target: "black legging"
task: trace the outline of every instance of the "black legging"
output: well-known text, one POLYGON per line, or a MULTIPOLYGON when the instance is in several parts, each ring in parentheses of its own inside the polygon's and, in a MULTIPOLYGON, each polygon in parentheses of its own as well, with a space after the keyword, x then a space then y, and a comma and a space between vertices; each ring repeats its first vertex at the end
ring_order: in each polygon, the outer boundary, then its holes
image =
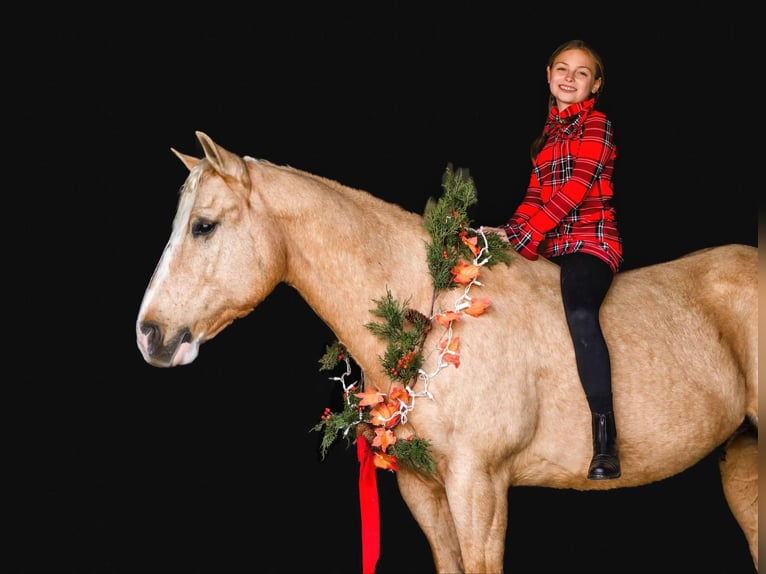
POLYGON ((610 355, 599 323, 599 310, 613 279, 614 274, 608 264, 595 256, 583 253, 575 253, 551 259, 560 266, 560 284, 565 315, 573 343, 578 374, 592 413, 605 413, 613 410, 612 397, 610 355))

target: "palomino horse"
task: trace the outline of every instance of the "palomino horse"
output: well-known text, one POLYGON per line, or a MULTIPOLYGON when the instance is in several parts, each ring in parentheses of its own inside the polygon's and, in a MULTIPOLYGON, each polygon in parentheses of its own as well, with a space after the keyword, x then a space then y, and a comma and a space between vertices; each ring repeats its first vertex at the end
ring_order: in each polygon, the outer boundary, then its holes
MULTIPOLYGON (((729 245, 701 250, 668 262, 622 272, 616 276, 602 311, 603 327, 612 352, 613 387, 623 476, 613 481, 586 480, 592 449, 590 414, 581 388, 558 291, 558 267, 549 261, 514 257, 509 265, 494 265, 482 275, 480 293, 491 301, 491 309, 480 318, 466 318, 455 327, 463 344, 459 368, 443 369, 430 383, 431 398, 421 398, 407 421, 394 429, 400 439, 416 432, 427 439, 437 468, 434 477, 402 467, 396 475, 401 494, 429 542, 438 572, 502 572, 510 486, 522 485, 584 490, 632 487, 664 479, 690 468, 722 444, 726 449, 720 465, 726 501, 745 535, 757 570, 757 248, 743 245, 729 245)), ((194 362, 201 345, 256 307, 282 282, 294 288, 344 345, 365 374, 365 386, 381 390, 390 384, 380 364, 384 344, 369 330, 372 303, 387 291, 427 317, 452 305, 455 295, 447 289, 435 295, 427 264, 425 218, 366 193, 300 170, 234 154, 197 131, 205 157, 198 159, 172 150, 190 171, 180 195, 171 236, 146 290, 136 322, 137 344, 146 362, 158 367, 171 367, 194 362)), ((433 327, 423 349, 434 349, 441 334, 433 327)), ((423 367, 428 372, 436 358, 426 351, 423 367)))

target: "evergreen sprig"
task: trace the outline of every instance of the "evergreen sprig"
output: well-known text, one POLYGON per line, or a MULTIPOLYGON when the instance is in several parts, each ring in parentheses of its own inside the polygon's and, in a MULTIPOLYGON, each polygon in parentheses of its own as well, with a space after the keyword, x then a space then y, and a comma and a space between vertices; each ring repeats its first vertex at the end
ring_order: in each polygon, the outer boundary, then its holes
POLYGON ((320 371, 331 370, 335 368, 338 364, 348 356, 348 353, 346 347, 337 341, 330 345, 326 346, 325 353, 320 359, 320 371))
POLYGON ((352 395, 344 403, 344 409, 339 412, 330 412, 326 410, 320 421, 311 430, 317 432, 322 432, 322 439, 320 445, 320 456, 323 461, 329 449, 332 445, 340 436, 344 436, 347 441, 347 446, 351 445, 356 435, 350 431, 354 426, 360 422, 369 420, 369 416, 368 412, 358 407, 360 399, 352 395))
POLYGON ((429 474, 433 475, 435 472, 435 463, 429 451, 430 441, 414 436, 408 439, 399 440, 390 447, 390 454, 394 456, 398 460, 412 469, 423 474, 429 474))
MULTIPOLYGON (((429 200, 424 213, 424 224, 431 237, 431 241, 427 246, 428 265, 435 291, 443 290, 454 287, 450 271, 462 260, 473 260, 473 254, 460 238, 463 232, 469 237, 475 236, 476 232, 471 229, 471 220, 468 213, 471 206, 477 202, 477 194, 474 182, 467 169, 454 170, 450 163, 446 169, 442 182, 443 196, 437 201, 429 200)), ((500 262, 509 263, 511 259, 507 244, 499 237, 492 233, 486 235, 488 256, 485 266, 490 267, 500 262)))
POLYGON ((400 305, 393 297, 391 291, 387 288, 385 297, 375 301, 376 307, 370 311, 375 316, 382 318, 383 322, 369 322, 364 326, 387 343, 385 354, 380 360, 385 373, 394 381, 400 381, 406 384, 417 376, 418 372, 422 365, 422 355, 418 351, 427 331, 428 324, 421 320, 419 314, 410 313, 408 309, 409 299, 400 305))

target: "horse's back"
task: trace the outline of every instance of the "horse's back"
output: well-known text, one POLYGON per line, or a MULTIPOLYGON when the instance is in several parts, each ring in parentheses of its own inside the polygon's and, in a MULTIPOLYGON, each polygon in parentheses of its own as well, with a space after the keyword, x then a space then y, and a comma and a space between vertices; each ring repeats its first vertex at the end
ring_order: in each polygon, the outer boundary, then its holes
POLYGON ((679 313, 678 318, 690 318, 689 314, 710 319, 723 331, 725 337, 741 337, 744 347, 751 346, 755 340, 753 336, 757 328, 758 276, 758 263, 757 248, 747 245, 731 244, 703 249, 670 261, 624 272, 616 275, 612 289, 605 303, 606 311, 631 316, 635 321, 637 313, 654 319, 658 316, 668 317, 673 312, 679 313), (746 340, 750 345, 744 345, 746 340))
MULTIPOLYGON (((707 325, 718 335, 709 342, 725 341, 743 364, 757 360, 758 258, 757 248, 748 245, 730 244, 702 249, 670 261, 617 274, 606 305, 606 312, 613 310, 619 322, 626 315, 633 321, 656 321, 660 324, 686 322, 686 329, 672 329, 673 338, 699 336, 695 329, 707 325)), ((697 345, 703 344, 703 340, 696 340, 697 345)), ((659 329, 658 335, 665 331, 659 329)))

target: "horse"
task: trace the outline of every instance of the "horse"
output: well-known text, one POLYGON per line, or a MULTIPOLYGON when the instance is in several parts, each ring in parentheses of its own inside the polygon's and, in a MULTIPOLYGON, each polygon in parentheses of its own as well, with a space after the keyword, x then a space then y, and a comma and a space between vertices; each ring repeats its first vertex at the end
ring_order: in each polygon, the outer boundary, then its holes
MULTIPOLYGON (((731 244, 701 249, 669 261, 617 273, 600 315, 612 357, 613 389, 622 475, 616 480, 596 481, 585 478, 592 451, 590 413, 580 384, 560 299, 558 266, 543 258, 533 261, 518 257, 483 271, 480 290, 492 303, 483 317, 468 317, 454 326, 462 344, 459 367, 442 369, 430 380, 430 398, 420 398, 405 423, 393 428, 398 439, 425 437, 434 463, 433 475, 401 467, 396 476, 399 492, 428 541, 437 572, 503 572, 510 487, 534 486, 591 491, 644 485, 676 475, 721 447, 726 452, 719 461, 724 497, 747 541, 756 571, 758 566, 757 413, 757 247, 731 244)), ((170 237, 143 294, 135 325, 137 345, 145 361, 158 368, 186 365, 196 360, 201 347, 237 319, 245 317, 281 283, 294 289, 346 347, 364 374, 365 388, 383 390, 391 383, 379 365, 384 343, 368 328, 372 303, 386 291, 427 318, 454 303, 454 288, 434 292, 427 265, 428 234, 422 216, 366 192, 302 170, 231 152, 200 131, 195 133, 205 155, 201 159, 170 149, 190 171, 181 188, 170 237)), ((423 369, 429 371, 435 365, 440 328, 427 331, 423 369)))

